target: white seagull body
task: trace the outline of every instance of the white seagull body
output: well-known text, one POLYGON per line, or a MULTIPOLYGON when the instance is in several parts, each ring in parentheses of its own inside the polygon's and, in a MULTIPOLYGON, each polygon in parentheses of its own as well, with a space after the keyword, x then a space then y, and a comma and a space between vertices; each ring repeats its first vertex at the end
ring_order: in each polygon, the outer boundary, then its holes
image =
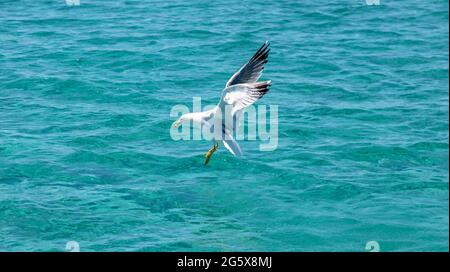
POLYGON ((239 145, 233 137, 236 129, 235 122, 239 117, 243 109, 254 103, 268 92, 271 81, 265 81, 257 82, 261 76, 265 65, 268 61, 269 48, 270 44, 267 40, 247 63, 243 66, 229 79, 224 88, 218 104, 212 109, 207 111, 184 114, 174 123, 174 127, 178 127, 183 121, 191 121, 201 123, 212 131, 221 131, 219 136, 216 132, 213 140, 215 145, 206 155, 206 159, 205 164, 207 164, 211 155, 217 150, 217 141, 221 141, 228 150, 235 156, 239 157, 243 155, 242 151, 239 145), (233 120, 231 125, 224 120, 233 120), (221 125, 221 129, 216 127, 221 125))

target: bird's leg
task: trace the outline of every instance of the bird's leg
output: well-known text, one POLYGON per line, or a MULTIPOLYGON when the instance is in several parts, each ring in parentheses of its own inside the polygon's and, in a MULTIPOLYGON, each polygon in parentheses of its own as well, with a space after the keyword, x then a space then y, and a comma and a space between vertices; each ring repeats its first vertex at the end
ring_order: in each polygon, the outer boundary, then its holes
POLYGON ((205 165, 207 165, 210 159, 210 158, 215 151, 216 151, 218 147, 218 143, 215 143, 213 147, 205 154, 206 159, 205 160, 205 165))

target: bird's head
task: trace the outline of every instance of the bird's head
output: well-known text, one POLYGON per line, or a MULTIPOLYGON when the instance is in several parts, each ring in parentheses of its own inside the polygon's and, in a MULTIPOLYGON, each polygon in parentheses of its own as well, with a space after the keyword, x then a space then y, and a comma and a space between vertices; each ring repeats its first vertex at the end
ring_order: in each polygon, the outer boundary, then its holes
POLYGON ((183 122, 192 120, 193 119, 191 115, 193 114, 189 113, 188 114, 184 114, 173 123, 172 126, 173 128, 177 128, 181 125, 182 125, 183 122))
POLYGON ((177 128, 182 124, 183 120, 183 119, 181 116, 179 119, 175 121, 172 125, 173 128, 177 128))

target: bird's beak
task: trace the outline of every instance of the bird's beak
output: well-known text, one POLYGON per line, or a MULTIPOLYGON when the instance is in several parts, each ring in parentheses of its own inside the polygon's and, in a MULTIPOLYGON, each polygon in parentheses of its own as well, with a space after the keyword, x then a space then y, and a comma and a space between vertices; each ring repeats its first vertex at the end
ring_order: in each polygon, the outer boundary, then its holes
POLYGON ((181 124, 182 123, 178 120, 174 122, 172 126, 174 128, 178 128, 181 124))

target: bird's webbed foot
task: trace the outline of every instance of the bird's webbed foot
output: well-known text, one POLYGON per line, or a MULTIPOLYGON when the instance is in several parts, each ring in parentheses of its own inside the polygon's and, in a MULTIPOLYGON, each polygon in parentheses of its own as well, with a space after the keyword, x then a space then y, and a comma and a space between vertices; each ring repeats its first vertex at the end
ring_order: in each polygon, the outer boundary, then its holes
POLYGON ((205 154, 205 163, 203 164, 207 165, 213 153, 217 150, 218 146, 218 143, 215 143, 213 147, 205 154))

